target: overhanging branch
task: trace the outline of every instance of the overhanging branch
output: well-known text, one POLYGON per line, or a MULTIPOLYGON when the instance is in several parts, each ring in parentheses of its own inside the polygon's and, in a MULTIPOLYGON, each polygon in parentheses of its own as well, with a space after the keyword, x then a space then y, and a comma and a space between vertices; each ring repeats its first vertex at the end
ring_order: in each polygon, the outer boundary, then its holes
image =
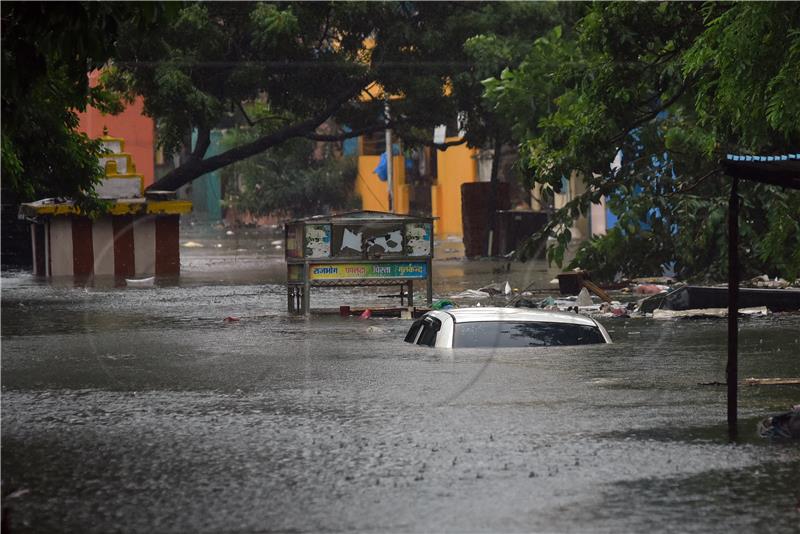
POLYGON ((336 142, 383 130, 387 127, 383 122, 350 131, 345 131, 338 134, 323 134, 312 132, 304 134, 303 137, 314 141, 327 142, 336 142))
POLYGON ((688 82, 687 80, 674 95, 655 109, 634 121, 620 133, 609 140, 613 143, 620 141, 632 131, 642 125, 657 117, 662 112, 669 108, 681 98, 687 89, 688 82))
POLYGON ((362 79, 350 89, 342 93, 334 99, 320 112, 307 119, 285 127, 278 131, 206 159, 198 159, 193 157, 184 164, 170 172, 147 188, 149 190, 162 190, 173 191, 204 174, 214 171, 262 152, 289 139, 313 134, 314 130, 363 89, 366 80, 362 79))

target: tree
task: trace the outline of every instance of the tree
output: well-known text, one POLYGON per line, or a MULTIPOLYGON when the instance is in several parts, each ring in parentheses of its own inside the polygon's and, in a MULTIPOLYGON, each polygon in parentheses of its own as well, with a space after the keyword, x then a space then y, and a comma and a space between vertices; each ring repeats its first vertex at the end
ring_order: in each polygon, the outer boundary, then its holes
MULTIPOLYGON (((318 143, 304 138, 295 138, 260 154, 225 167, 221 172, 226 184, 226 204, 239 210, 258 215, 274 214, 291 217, 302 217, 344 209, 355 208, 356 200, 353 187, 357 174, 357 162, 351 157, 340 157, 330 151, 314 154, 318 143)), ((234 147, 249 142, 259 134, 254 128, 240 128, 227 131, 223 140, 223 147, 234 147)))
POLYGON ((73 197, 89 205, 93 186, 103 175, 97 163, 101 150, 101 144, 76 131, 78 120, 76 113, 91 105, 108 112, 120 111, 118 99, 101 88, 93 88, 88 86, 88 73, 104 65, 114 51, 114 42, 122 19, 130 26, 145 29, 147 25, 165 16, 169 8, 154 4, 113 4, 93 2, 58 3, 42 2, 7 2, 2 5, 2 169, 4 187, 24 201, 41 196, 73 197))
MULTIPOLYGON (((512 127, 525 131, 520 151, 531 182, 543 184, 547 193, 559 190, 562 177, 576 173, 586 181, 588 191, 559 211, 538 238, 556 237, 548 256, 560 264, 571 237, 569 229, 574 218, 586 214, 591 204, 608 195, 620 220, 616 230, 583 246, 574 264, 606 269, 606 274, 649 274, 672 261, 679 276, 719 276, 724 273, 725 231, 727 180, 718 173, 717 159, 729 152, 782 153, 800 146, 800 114, 798 106, 798 54, 800 50, 800 4, 748 3, 612 3, 593 4, 576 27, 576 36, 548 48, 537 42, 522 65, 487 83, 485 98, 514 121, 512 127), (622 150, 622 167, 611 171, 609 164, 622 150), (557 60, 563 65, 547 74, 541 67, 557 60), (543 86, 542 77, 555 83, 543 86)), ((742 220, 742 241, 751 247, 743 259, 745 270, 795 277, 800 273, 800 242, 795 232, 800 216, 799 194, 761 185, 745 184, 741 187, 745 204, 742 220)))
MULTIPOLYGON (((158 121, 160 143, 169 151, 177 149, 192 129, 197 129, 199 141, 186 162, 150 187, 157 189, 174 189, 204 174, 261 153, 290 139, 339 140, 386 128, 384 112, 385 93, 403 97, 391 101, 391 128, 408 144, 431 144, 432 127, 451 121, 459 111, 475 107, 468 102, 480 100, 479 79, 463 75, 476 67, 462 46, 470 37, 487 32, 502 34, 502 27, 515 22, 512 13, 522 22, 534 19, 543 7, 537 5, 391 2, 385 3, 302 3, 198 3, 186 5, 175 20, 147 33, 123 28, 114 69, 107 78, 109 86, 144 96, 145 111, 158 121), (206 157, 210 130, 240 113, 252 124, 242 105, 265 97, 273 114, 258 119, 259 135, 212 157, 206 157), (351 129, 331 134, 318 134, 317 127, 330 119, 351 129)), ((458 142, 482 143, 482 135, 458 142)), ((521 23, 514 31, 524 31, 521 23)))

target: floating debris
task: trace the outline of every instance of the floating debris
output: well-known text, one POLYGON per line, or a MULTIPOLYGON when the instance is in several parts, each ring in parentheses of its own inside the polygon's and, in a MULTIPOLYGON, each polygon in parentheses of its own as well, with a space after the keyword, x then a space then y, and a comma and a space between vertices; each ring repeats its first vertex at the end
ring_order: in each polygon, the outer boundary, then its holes
POLYGON ((773 439, 800 439, 800 405, 795 405, 790 411, 768 417, 759 422, 758 427, 758 433, 762 438, 773 439))
MULTIPOLYGON (((727 308, 705 308, 701 309, 675 310, 658 309, 654 310, 652 315, 654 319, 694 318, 707 318, 711 317, 718 318, 722 318, 727 317, 728 313, 727 308)), ((769 311, 764 305, 763 307, 741 308, 738 311, 739 315, 746 316, 764 316, 768 315, 769 311)))
POLYGON ((145 278, 137 279, 131 279, 125 278, 126 285, 130 287, 153 287, 155 280, 155 276, 145 278))

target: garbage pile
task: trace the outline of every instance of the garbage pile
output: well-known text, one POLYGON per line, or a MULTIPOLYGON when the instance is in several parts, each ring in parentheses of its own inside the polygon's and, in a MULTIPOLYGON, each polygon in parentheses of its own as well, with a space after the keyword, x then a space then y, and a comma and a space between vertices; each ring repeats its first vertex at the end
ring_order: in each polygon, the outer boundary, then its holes
MULTIPOLYGON (((727 286, 694 286, 678 282, 669 277, 640 278, 602 288, 592 282, 587 271, 578 270, 558 275, 550 284, 558 285, 558 296, 552 296, 553 291, 530 290, 530 286, 521 291, 512 287, 509 281, 489 284, 478 289, 467 289, 435 304, 434 309, 464 306, 496 306, 525 307, 545 310, 578 313, 598 318, 647 317, 658 319, 703 318, 718 318, 727 317, 727 286)), ((752 317, 768 315, 775 312, 800 311, 800 289, 780 278, 771 279, 764 275, 743 283, 739 291, 739 315, 752 317)))

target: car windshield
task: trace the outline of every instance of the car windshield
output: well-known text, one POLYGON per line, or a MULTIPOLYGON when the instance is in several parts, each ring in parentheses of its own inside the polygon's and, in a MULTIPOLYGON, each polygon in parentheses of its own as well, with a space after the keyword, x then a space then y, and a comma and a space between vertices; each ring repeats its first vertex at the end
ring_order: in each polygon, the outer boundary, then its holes
POLYGON ((601 343, 607 342, 597 327, 593 326, 564 323, 526 322, 493 321, 491 322, 478 322, 456 323, 454 332, 453 347, 523 347, 577 345, 601 343))

